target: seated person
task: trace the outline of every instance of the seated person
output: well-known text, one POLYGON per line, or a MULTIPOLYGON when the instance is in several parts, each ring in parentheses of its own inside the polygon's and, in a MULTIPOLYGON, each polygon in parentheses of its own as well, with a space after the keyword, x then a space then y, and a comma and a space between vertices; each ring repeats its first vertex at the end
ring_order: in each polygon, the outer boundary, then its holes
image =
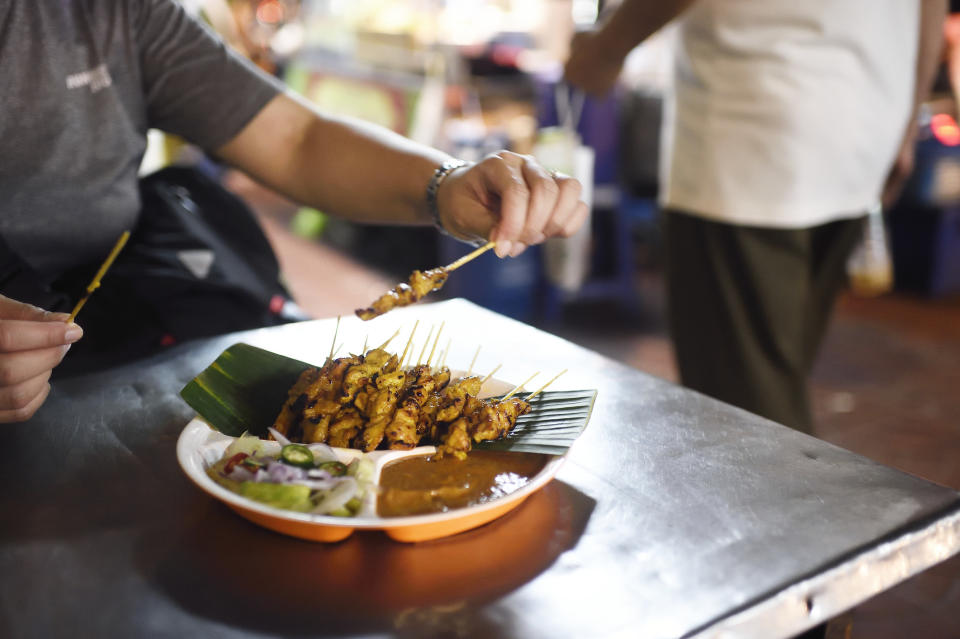
MULTIPOLYGON (((4 116, 0 121, 4 150, 0 160, 0 263, 18 263, 46 286, 103 260, 122 231, 136 228, 140 209, 138 171, 149 127, 175 133, 295 201, 362 223, 433 224, 463 240, 495 240, 498 257, 514 256, 549 237, 571 235, 583 222, 588 211, 579 200, 580 184, 566 176, 549 173, 531 158, 503 151, 474 164, 459 164, 442 152, 410 141, 389 131, 352 120, 325 116, 225 47, 208 29, 189 17, 175 0, 92 0, 83 3, 12 0, 2 16, 0 84, 4 87, 4 116)), ((46 399, 52 371, 84 333, 80 325, 65 322, 66 316, 18 299, 6 285, 10 272, 0 272, 0 423, 28 420, 46 399)))

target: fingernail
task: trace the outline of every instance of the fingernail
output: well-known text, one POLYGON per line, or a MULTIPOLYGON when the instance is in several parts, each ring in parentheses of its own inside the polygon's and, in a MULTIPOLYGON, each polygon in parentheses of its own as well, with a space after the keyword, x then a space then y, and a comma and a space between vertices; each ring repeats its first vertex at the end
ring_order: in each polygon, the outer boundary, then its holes
POLYGON ((81 327, 74 323, 67 324, 66 330, 64 334, 64 338, 67 343, 73 343, 79 340, 83 335, 83 331, 81 327))
POLYGON ((527 247, 526 243, 520 242, 514 242, 510 254, 511 257, 516 257, 522 253, 527 247))
POLYGON ((495 252, 498 257, 503 258, 509 255, 511 251, 513 244, 510 240, 502 240, 497 242, 496 246, 494 248, 495 252))

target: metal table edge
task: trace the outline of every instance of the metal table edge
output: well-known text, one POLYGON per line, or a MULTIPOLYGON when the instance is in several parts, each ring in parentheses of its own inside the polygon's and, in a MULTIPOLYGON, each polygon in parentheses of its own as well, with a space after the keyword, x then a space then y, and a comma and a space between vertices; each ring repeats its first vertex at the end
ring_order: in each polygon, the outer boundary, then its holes
POLYGON ((894 532, 881 544, 843 558, 833 567, 780 589, 766 598, 748 603, 738 611, 712 622, 685 635, 686 639, 707 639, 793 637, 850 609, 872 597, 960 553, 960 492, 958 499, 947 509, 905 529, 894 532))

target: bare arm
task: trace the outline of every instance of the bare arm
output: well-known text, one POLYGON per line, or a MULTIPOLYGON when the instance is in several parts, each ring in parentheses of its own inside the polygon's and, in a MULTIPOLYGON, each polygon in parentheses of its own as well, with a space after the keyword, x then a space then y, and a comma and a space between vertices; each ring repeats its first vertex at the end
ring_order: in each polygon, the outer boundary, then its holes
MULTIPOLYGON (((431 220, 425 197, 426 187, 436 167, 449 158, 445 153, 413 142, 386 129, 358 121, 322 115, 299 97, 280 94, 265 106, 241 132, 217 151, 223 159, 270 187, 295 200, 355 221, 394 224, 429 224, 431 220)), ((579 200, 580 184, 569 177, 549 174, 530 157, 502 151, 471 167, 455 170, 443 183, 436 197, 443 226, 462 237, 488 238, 497 242, 496 252, 501 256, 519 254, 527 245, 543 241, 546 237, 571 235, 583 222, 588 211, 579 200)))
POLYGON ((918 50, 913 97, 913 105, 900 146, 883 189, 882 200, 884 207, 890 207, 895 203, 914 167, 914 159, 917 115, 920 106, 929 96, 939 65, 943 48, 943 27, 948 5, 946 0, 921 0, 918 50))
POLYGON ((600 26, 591 31, 577 34, 571 45, 571 55, 565 67, 565 76, 568 82, 591 94, 602 95, 608 92, 615 84, 624 60, 631 50, 672 20, 693 4, 695 0, 625 0, 612 13, 602 19, 600 26))

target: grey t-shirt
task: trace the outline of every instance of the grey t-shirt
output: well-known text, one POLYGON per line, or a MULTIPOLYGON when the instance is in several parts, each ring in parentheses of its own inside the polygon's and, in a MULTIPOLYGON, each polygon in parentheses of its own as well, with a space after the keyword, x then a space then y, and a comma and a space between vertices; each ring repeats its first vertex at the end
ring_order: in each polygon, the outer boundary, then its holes
POLYGON ((0 4, 0 220, 0 237, 42 275, 49 276, 75 265, 103 260, 122 231, 133 227, 140 207, 136 173, 145 149, 147 128, 156 128, 180 135, 205 149, 214 150, 235 136, 280 89, 280 85, 224 46, 210 31, 187 15, 175 0, 3 0, 0 4))

